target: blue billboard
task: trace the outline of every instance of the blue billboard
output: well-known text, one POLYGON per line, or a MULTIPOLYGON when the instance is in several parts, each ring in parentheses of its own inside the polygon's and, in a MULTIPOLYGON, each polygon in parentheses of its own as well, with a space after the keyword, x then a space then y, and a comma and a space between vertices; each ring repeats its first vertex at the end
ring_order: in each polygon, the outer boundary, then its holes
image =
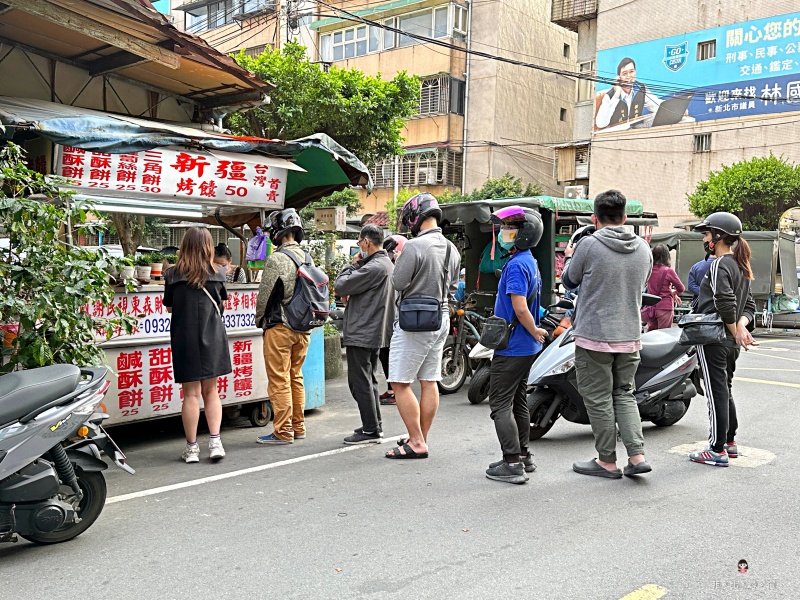
POLYGON ((612 83, 598 82, 595 99, 594 128, 596 133, 664 126, 681 123, 743 117, 800 110, 800 13, 792 13, 600 51, 597 56, 597 76, 612 83))

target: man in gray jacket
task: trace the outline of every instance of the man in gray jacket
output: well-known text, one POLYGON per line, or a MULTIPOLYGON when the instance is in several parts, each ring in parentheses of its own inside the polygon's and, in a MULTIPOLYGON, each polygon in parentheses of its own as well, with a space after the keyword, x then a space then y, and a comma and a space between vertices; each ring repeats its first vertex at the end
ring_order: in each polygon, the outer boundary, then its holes
POLYGON ((362 228, 358 242, 360 250, 353 263, 344 267, 336 279, 334 286, 336 294, 342 297, 348 297, 343 323, 343 343, 346 347, 349 388, 359 407, 362 426, 344 440, 345 444, 381 443, 383 439, 377 376, 380 349, 389 345, 394 314, 393 308, 394 296, 391 280, 393 265, 383 247, 383 232, 377 225, 369 224, 362 228))
POLYGON ((622 226, 626 217, 626 199, 618 190, 608 190, 595 198, 592 219, 598 231, 565 249, 565 264, 562 274, 562 282, 566 289, 581 287, 573 320, 573 330, 575 342, 575 361, 578 389, 584 400, 594 436, 598 459, 573 463, 573 470, 581 474, 617 479, 622 478, 623 473, 616 465, 616 424, 630 459, 624 469, 625 476, 644 474, 652 469, 643 456, 643 438, 641 420, 634 394, 636 373, 641 345, 641 295, 652 269, 652 255, 646 242, 622 226))

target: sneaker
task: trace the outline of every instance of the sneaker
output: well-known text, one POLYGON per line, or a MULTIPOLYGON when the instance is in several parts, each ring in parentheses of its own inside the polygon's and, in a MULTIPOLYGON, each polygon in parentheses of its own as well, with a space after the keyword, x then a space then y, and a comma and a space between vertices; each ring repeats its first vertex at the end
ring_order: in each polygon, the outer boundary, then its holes
POLYGON ((739 457, 737 445, 735 441, 725 444, 725 450, 729 458, 735 458, 739 457))
POLYGON ((271 434, 257 437, 256 442, 260 444, 271 445, 288 445, 294 442, 290 440, 283 440, 279 438, 273 433, 271 434))
POLYGON ((391 390, 387 390, 387 391, 380 395, 379 398, 380 400, 384 400, 395 397, 394 396, 394 392, 391 390))
POLYGON ((199 463, 200 459, 200 450, 198 444, 191 444, 187 443, 183 452, 181 455, 181 459, 186 463, 199 463))
POLYGON ((392 391, 391 393, 387 392, 379 397, 379 401, 381 405, 396 405, 396 401, 394 393, 392 391))
POLYGON ((498 465, 490 468, 486 470, 486 477, 493 480, 506 482, 516 484, 524 484, 528 479, 525 475, 525 471, 522 463, 518 463, 513 466, 503 461, 498 465))
POLYGON ((378 432, 376 433, 368 433, 363 431, 356 432, 352 435, 344 438, 344 443, 350 445, 374 443, 378 444, 383 443, 383 434, 378 432))
MULTIPOLYGON (((522 462, 525 472, 530 473, 534 472, 537 468, 532 458, 532 454, 529 454, 523 458, 521 462, 522 462)), ((505 461, 501 460, 490 464, 489 467, 490 469, 495 468, 501 465, 505 461)))
POLYGON ((720 453, 714 452, 710 447, 705 450, 700 452, 693 452, 688 455, 690 460, 697 463, 715 466, 724 467, 729 467, 729 458, 725 449, 720 453))
POLYGON ((225 451, 222 444, 220 438, 213 438, 209 440, 208 447, 210 455, 210 460, 215 461, 221 459, 225 457, 225 451))

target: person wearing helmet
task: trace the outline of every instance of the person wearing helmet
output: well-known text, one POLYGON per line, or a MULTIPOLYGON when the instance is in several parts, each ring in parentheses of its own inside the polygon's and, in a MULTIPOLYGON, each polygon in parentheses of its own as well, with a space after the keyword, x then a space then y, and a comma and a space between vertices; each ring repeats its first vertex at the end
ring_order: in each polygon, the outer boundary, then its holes
POLYGON ((741 238, 742 224, 738 217, 730 213, 721 212, 708 215, 694 230, 703 233, 703 241, 707 257, 712 255, 716 257, 700 284, 697 306, 693 312, 699 314, 720 314, 725 325, 726 341, 720 344, 697 345, 697 353, 704 379, 710 424, 709 444, 707 450, 689 453, 689 459, 697 463, 725 467, 729 466, 729 459, 738 457, 738 448, 734 438, 739 424, 732 393, 732 381, 740 349, 758 345, 753 339, 747 327, 754 323, 755 305, 750 288, 753 277, 750 261, 751 251, 746 241, 741 238))
POLYGON ((617 428, 628 453, 628 464, 624 467, 624 475, 631 476, 650 472, 651 468, 644 458, 642 424, 634 394, 635 384, 634 379, 640 359, 641 339, 641 295, 652 269, 653 259, 648 243, 623 226, 626 218, 626 197, 616 189, 600 193, 595 199, 592 219, 597 231, 565 247, 565 264, 562 273, 562 284, 568 289, 581 288, 573 318, 577 387, 584 400, 594 436, 597 459, 573 462, 573 470, 580 474, 617 479, 622 478, 623 472, 617 468, 616 446, 617 428))
MULTIPOLYGON (((294 331, 289 326, 284 313, 284 307, 292 298, 297 276, 297 267, 290 257, 280 252, 274 252, 266 258, 256 304, 255 314, 256 322, 264 331, 264 356, 268 381, 268 393, 273 409, 274 433, 258 437, 257 443, 269 445, 285 445, 306 437, 304 416, 305 394, 301 369, 306 357, 310 339, 309 333, 294 331)), ((270 212, 266 229, 273 245, 278 250, 290 252, 301 261, 305 261, 305 253, 300 245, 304 235, 302 220, 294 208, 270 212)))
POLYGON ((537 263, 530 250, 541 240, 543 230, 542 219, 537 211, 516 206, 510 206, 499 210, 492 215, 492 222, 500 227, 497 239, 498 246, 511 254, 501 272, 493 315, 505 319, 512 327, 508 343, 504 349, 497 349, 491 362, 489 401, 493 420, 503 456, 502 460, 490 464, 485 476, 489 479, 523 485, 528 479, 525 472, 533 472, 536 468, 528 448, 530 425, 530 417, 526 399, 527 379, 536 354, 540 352, 548 332, 538 325, 542 281, 537 263))
POLYGON ((443 235, 439 224, 443 216, 437 201, 431 194, 423 193, 414 196, 405 203, 400 212, 402 232, 409 231, 415 236, 404 244, 402 253, 397 257, 392 277, 392 285, 402 298, 420 297, 437 298, 444 308, 438 331, 407 331, 400 328, 399 321, 395 322, 390 348, 389 365, 389 379, 395 394, 396 404, 408 432, 408 438, 403 440, 402 445, 385 454, 388 459, 428 458, 428 434, 438 408, 439 398, 437 383, 441 378, 442 354, 448 331, 447 302, 456 293, 460 260, 458 249, 443 235), (419 403, 410 385, 416 380, 420 381, 421 394, 419 403))

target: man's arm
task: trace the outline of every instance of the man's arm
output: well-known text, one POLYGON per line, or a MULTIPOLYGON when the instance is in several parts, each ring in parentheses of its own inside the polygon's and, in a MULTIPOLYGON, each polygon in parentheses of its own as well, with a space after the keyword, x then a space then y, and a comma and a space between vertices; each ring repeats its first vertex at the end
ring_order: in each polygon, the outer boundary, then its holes
POLYGON ((562 283, 566 289, 574 289, 578 287, 582 281, 585 259, 587 252, 586 247, 586 243, 573 246, 568 246, 565 250, 565 265, 562 271, 561 278, 562 283))
POLYGON ((539 342, 543 342, 547 335, 547 331, 536 326, 535 320, 531 312, 527 303, 527 298, 518 294, 509 294, 516 317, 519 323, 539 342))
POLYGON ((595 118, 595 123, 598 128, 604 128, 609 126, 611 119, 616 108, 620 101, 620 96, 615 86, 615 92, 611 98, 608 93, 604 93, 595 118))
POLYGON ((277 255, 271 255, 266 260, 259 289, 255 310, 255 322, 258 323, 260 318, 264 315, 270 298, 280 276, 280 270, 276 262, 278 260, 277 255))
POLYGON ((417 267, 417 256, 416 249, 410 244, 405 246, 403 250, 396 260, 392 276, 392 283, 395 290, 402 292, 410 286, 417 267))
POLYGON ((699 292, 700 283, 697 279, 697 273, 698 269, 696 264, 691 267, 689 274, 688 281, 688 289, 695 297, 699 296, 700 290, 699 292))
POLYGON ((735 338, 738 345, 747 351, 749 346, 758 346, 747 327, 755 319, 755 303, 750 291, 748 289, 748 295, 743 313, 736 326, 735 338))
POLYGON ((335 280, 334 287, 335 293, 341 297, 361 294, 373 288, 378 281, 380 274, 379 270, 371 267, 373 263, 359 266, 357 263, 345 266, 335 280))

